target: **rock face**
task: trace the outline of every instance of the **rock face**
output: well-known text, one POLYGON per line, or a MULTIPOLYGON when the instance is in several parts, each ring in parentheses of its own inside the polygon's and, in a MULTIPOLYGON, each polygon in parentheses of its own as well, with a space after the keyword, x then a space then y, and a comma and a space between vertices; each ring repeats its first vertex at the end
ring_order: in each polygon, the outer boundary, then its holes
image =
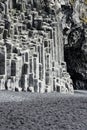
POLYGON ((15 90, 22 90, 26 91, 27 89, 30 91, 36 91, 40 92, 57 90, 57 86, 59 91, 60 91, 63 85, 64 92, 73 90, 72 83, 73 79, 74 87, 76 89, 87 89, 87 74, 86 70, 87 66, 86 64, 87 58, 87 16, 87 0, 37 0, 1 0, 0 5, 0 64, 0 79, 1 89, 3 88, 15 90), (65 52, 63 51, 65 47, 65 52), (67 62, 67 67, 65 66, 67 62), (66 89, 68 85, 68 90, 66 89), (68 69, 69 75, 67 72, 68 69), (10 87, 13 86, 13 88, 10 87), (64 59, 65 56, 65 61, 64 59), (70 77, 71 74, 71 79, 70 77))
POLYGON ((67 18, 65 22, 69 26, 65 26, 63 31, 64 33, 65 49, 65 60, 67 64, 68 71, 70 74, 72 78, 74 84, 74 88, 77 89, 87 89, 87 71, 86 73, 87 66, 86 61, 87 63, 87 15, 86 11, 87 7, 87 2, 86 0, 80 1, 76 0, 71 2, 67 9, 66 6, 63 9, 63 13, 64 11, 65 16, 67 16, 67 18))
POLYGON ((63 1, 58 1, 50 0, 52 1, 38 0, 6 0, 2 0, 0 3, 0 42, 1 56, 0 60, 3 62, 0 65, 2 71, 0 71, 0 82, 1 90, 4 89, 20 91, 40 92, 39 93, 56 91, 64 93, 73 93, 73 84, 70 76, 68 72, 67 71, 66 63, 64 60, 64 50, 63 35, 63 31, 65 23, 64 24, 65 17, 63 20, 64 14, 62 10, 62 6, 64 8, 68 1, 66 3, 62 0, 63 1))

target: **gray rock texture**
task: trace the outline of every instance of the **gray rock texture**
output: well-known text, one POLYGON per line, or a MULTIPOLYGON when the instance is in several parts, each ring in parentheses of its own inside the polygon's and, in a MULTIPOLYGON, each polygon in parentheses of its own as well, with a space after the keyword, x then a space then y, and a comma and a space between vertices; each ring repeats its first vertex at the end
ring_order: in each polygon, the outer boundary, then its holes
POLYGON ((7 91, 5 92, 0 92, 0 130, 87 130, 87 92, 79 92, 75 94, 71 95, 67 94, 68 95, 62 95, 57 93, 43 94, 32 94, 21 92, 19 93, 7 91))
MULTIPOLYGON (((0 81, 4 80, 5 87, 9 89, 11 83, 17 86, 17 91, 19 86, 23 90, 27 91, 27 88, 31 90, 29 87, 41 86, 41 84, 46 87, 42 90, 37 88, 37 91, 51 91, 50 87, 53 82, 58 85, 55 79, 59 78, 64 80, 66 85, 69 79, 69 83, 68 88, 73 90, 71 77, 73 81, 75 89, 86 89, 87 83, 87 74, 86 70, 87 66, 86 64, 87 58, 86 59, 87 51, 87 1, 83 0, 77 1, 79 0, 25 0, 1 0, 0 5, 0 45, 5 48, 1 48, 1 53, 0 62, 1 60, 0 69, 0 74, 1 72, 0 81), (29 67, 29 62, 33 62, 27 60, 33 60, 34 57, 34 63, 40 61, 38 66, 38 64, 33 67, 33 65, 30 66, 35 72, 30 72, 29 67), (47 69, 46 71, 45 63, 47 59, 52 62, 48 64, 52 65, 51 66, 51 70, 47 69), (49 75, 50 71, 52 75, 52 82, 45 83, 45 74, 46 78, 50 79, 49 75), (27 79, 34 79, 31 81, 26 83, 27 79), (20 81, 24 79, 24 84, 20 81), (65 61, 67 62, 67 68, 66 70, 66 65, 65 61), (65 54, 64 51, 64 45, 65 47, 65 54), (46 45, 43 47, 43 43, 46 45), (53 64, 55 60, 55 66, 53 64), (59 76, 56 76, 58 72, 59 76), (49 48, 49 55, 48 52, 48 48, 49 48), (40 69, 42 71, 39 71, 39 67, 40 69), (69 88, 70 84, 72 86, 69 88), (49 47, 47 44, 50 44, 49 47), (43 55, 46 54, 46 56, 43 55), (20 66, 19 63, 17 63, 20 62, 20 66), (56 25, 57 22, 57 27, 56 25), (65 60, 64 59, 65 55, 65 60), (44 59, 44 64, 43 62, 44 59), (62 73, 62 78, 61 76, 62 73)), ((14 90, 15 87, 11 88, 14 90)), ((58 87, 54 87, 54 89, 58 87)), ((32 90, 33 91, 34 87, 32 90)))
POLYGON ((75 90, 76 89, 87 89, 87 62, 87 31, 87 17, 86 15, 87 1, 82 1, 74 0, 76 1, 71 1, 71 3, 62 7, 62 10, 64 14, 66 20, 63 22, 65 22, 67 26, 65 26, 63 32, 64 36, 65 48, 65 60, 67 63, 68 72, 69 72, 73 80, 75 90))
MULTIPOLYGON (((0 50, 1 55, 0 62, 1 62, 0 67, 1 71, 0 72, 0 90, 6 89, 15 91, 23 91, 38 92, 40 93, 56 91, 64 93, 69 93, 67 92, 73 93, 73 83, 71 78, 67 70, 66 62, 64 60, 64 50, 63 33, 63 29, 65 29, 66 22, 66 18, 64 14, 64 9, 63 9, 69 2, 53 0, 49 1, 50 0, 6 0, 0 2, 0 46, 1 52, 0 50)), ((67 40, 66 41, 65 39, 66 43, 67 45, 67 40)), ((67 39, 67 36, 65 36, 66 38, 67 39)))

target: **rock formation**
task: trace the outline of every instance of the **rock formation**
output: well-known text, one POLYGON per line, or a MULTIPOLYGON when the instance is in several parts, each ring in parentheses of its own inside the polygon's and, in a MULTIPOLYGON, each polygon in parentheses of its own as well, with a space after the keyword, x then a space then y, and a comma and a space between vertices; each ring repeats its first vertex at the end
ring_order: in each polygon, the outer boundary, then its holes
POLYGON ((62 0, 63 1, 57 1, 51 0, 53 1, 38 0, 40 1, 34 0, 2 0, 0 3, 0 88, 1 90, 8 89, 6 90, 20 91, 41 92, 41 93, 45 92, 49 92, 56 91, 64 93, 73 92, 73 84, 69 74, 67 71, 66 63, 64 60, 64 53, 63 32, 63 22, 64 14, 62 10, 62 7, 64 7, 66 3, 62 0))
POLYGON ((74 88, 77 89, 87 89, 87 73, 86 71, 87 67, 86 63, 87 59, 87 28, 87 0, 79 0, 81 1, 75 0, 71 0, 69 5, 67 9, 66 5, 63 9, 63 11, 65 15, 67 18, 65 22, 67 23, 67 27, 66 25, 63 31, 65 44, 65 60, 67 64, 68 71, 70 74, 74 84, 74 88))

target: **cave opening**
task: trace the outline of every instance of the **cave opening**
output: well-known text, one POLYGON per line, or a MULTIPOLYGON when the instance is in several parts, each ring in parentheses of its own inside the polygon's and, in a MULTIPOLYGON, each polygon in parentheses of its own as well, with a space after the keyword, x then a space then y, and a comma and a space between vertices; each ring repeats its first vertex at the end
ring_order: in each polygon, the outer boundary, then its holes
POLYGON ((84 30, 83 31, 81 27, 78 28, 76 28, 72 31, 70 33, 68 36, 68 43, 69 44, 65 45, 64 50, 64 55, 65 61, 67 65, 67 71, 68 71, 70 75, 72 80, 73 80, 73 85, 75 90, 76 89, 87 90, 87 76, 86 72, 87 66, 86 64, 87 60, 87 54, 84 53, 84 50, 82 50, 82 46, 83 46, 85 41, 84 30), (78 32, 78 36, 77 34, 78 32))

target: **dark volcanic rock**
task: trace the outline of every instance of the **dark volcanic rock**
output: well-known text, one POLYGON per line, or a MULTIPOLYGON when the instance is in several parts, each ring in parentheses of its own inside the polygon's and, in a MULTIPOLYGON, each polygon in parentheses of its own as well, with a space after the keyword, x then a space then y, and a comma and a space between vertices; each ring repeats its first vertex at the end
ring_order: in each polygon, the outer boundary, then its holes
MULTIPOLYGON (((87 73, 86 71, 87 67, 86 62, 87 64, 87 30, 86 32, 87 28, 87 24, 85 19, 85 21, 80 21, 79 17, 80 15, 80 13, 77 8, 81 8, 79 4, 79 2, 77 2, 73 5, 75 6, 71 6, 69 5, 67 9, 67 6, 62 7, 62 10, 64 14, 65 17, 66 15, 66 22, 67 26, 63 29, 63 33, 64 37, 67 37, 67 44, 65 44, 65 60, 67 64, 67 67, 68 71, 70 74, 74 84, 74 88, 77 89, 87 89, 87 73)), ((85 9, 85 5, 84 3, 84 7, 85 9)))
POLYGON ((86 63, 87 61, 87 54, 84 49, 85 39, 86 39, 85 37, 84 30, 79 27, 79 28, 72 29, 68 37, 68 45, 65 46, 65 60, 67 63, 68 72, 69 72, 73 80, 75 90, 76 89, 87 89, 87 75, 86 71, 87 67, 86 63))

